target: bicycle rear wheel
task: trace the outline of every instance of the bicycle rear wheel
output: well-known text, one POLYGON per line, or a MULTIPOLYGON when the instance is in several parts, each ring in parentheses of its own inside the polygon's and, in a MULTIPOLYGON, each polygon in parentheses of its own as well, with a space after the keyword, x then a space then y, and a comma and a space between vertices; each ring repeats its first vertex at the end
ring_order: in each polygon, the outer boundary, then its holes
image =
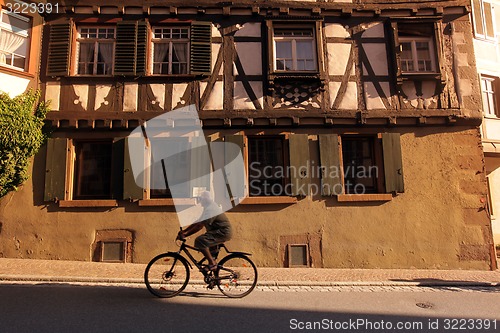
POLYGON ((240 298, 246 296, 255 288, 257 281, 257 269, 253 262, 246 256, 242 254, 231 254, 222 259, 219 264, 219 268, 215 273, 216 275, 217 285, 220 291, 226 296, 234 298, 240 298))
POLYGON ((170 253, 165 253, 157 256, 150 261, 145 270, 144 277, 145 284, 150 292, 155 296, 165 298, 172 297, 177 295, 184 290, 189 280, 190 274, 188 265, 185 259, 181 255, 170 253))

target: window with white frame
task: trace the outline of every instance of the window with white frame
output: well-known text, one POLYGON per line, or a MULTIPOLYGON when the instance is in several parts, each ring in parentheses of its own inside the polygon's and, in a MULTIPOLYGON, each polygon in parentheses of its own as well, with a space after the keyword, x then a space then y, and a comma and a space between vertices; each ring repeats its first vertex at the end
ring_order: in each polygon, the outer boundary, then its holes
POLYGON ((495 39, 495 26, 494 7, 492 3, 488 1, 478 0, 473 0, 472 2, 474 29, 475 36, 481 38, 493 40, 495 39))
POLYGON ((499 111, 497 108, 497 103, 496 99, 497 97, 495 93, 495 78, 485 76, 481 76, 481 89, 482 93, 483 111, 485 115, 490 116, 494 116, 499 117, 499 111))
POLYGON ((17 69, 25 70, 29 51, 29 33, 31 26, 31 22, 29 18, 13 13, 11 13, 5 10, 1 10, 0 15, 0 64, 17 69))
POLYGON ((115 28, 111 27, 80 27, 78 30, 78 60, 77 73, 81 75, 112 75, 115 43, 115 28))
POLYGON ((275 57, 274 62, 274 70, 279 71, 317 71, 316 43, 314 29, 312 26, 296 27, 284 27, 276 26, 273 31, 274 45, 274 53, 275 57))
POLYGON ((153 30, 152 46, 153 50, 152 55, 152 64, 153 62, 152 74, 188 74, 189 44, 189 27, 155 27, 153 30))
POLYGON ((433 41, 431 37, 421 37, 400 37, 401 53, 401 70, 408 73, 415 72, 421 73, 424 72, 435 72, 436 69, 434 51, 433 41))

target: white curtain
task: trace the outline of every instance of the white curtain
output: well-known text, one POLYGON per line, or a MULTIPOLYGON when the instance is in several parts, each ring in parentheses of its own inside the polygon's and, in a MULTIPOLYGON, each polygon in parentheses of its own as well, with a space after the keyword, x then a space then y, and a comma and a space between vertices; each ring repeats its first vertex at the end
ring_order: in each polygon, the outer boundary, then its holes
POLYGON ((94 43, 82 43, 84 42, 80 43, 79 56, 79 66, 78 73, 81 74, 93 74, 92 71, 88 72, 88 64, 93 62, 94 56, 94 43), (82 66, 83 64, 83 67, 79 67, 82 66))
POLYGON ((25 42, 26 38, 2 30, 0 33, 0 52, 0 63, 6 64, 6 54, 10 54, 17 50, 21 45, 25 42))
POLYGON ((154 43, 154 58, 153 60, 154 64, 158 64, 158 69, 157 71, 155 66, 154 70, 154 74, 169 74, 167 73, 162 73, 162 67, 161 63, 169 62, 168 61, 169 44, 167 43, 154 43))
POLYGON ((99 53, 102 58, 102 60, 105 64, 105 73, 103 74, 111 74, 111 67, 113 60, 113 44, 109 43, 99 43, 99 53))

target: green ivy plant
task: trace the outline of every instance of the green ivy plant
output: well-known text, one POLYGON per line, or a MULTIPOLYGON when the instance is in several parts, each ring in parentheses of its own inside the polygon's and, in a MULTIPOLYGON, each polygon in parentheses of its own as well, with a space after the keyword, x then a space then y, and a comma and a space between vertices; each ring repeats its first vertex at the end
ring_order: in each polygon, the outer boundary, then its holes
POLYGON ((11 99, 6 93, 0 93, 0 197, 2 197, 11 191, 15 191, 29 177, 28 173, 28 169, 30 158, 37 153, 41 146, 45 143, 47 136, 43 130, 44 120, 49 107, 46 102, 39 102, 40 92, 30 90, 11 99))

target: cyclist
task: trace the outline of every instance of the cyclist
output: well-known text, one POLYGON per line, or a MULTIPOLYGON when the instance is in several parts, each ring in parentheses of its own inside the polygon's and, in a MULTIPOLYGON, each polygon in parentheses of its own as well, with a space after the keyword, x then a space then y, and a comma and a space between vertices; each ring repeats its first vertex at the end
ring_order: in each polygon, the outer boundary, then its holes
POLYGON ((232 235, 232 228, 228 218, 222 211, 222 210, 213 200, 210 192, 205 191, 200 194, 199 199, 200 204, 204 207, 203 213, 196 223, 192 224, 184 230, 179 231, 177 239, 183 239, 191 235, 196 233, 205 227, 206 231, 205 233, 197 237, 194 244, 203 254, 208 261, 207 270, 212 271, 216 269, 217 264, 211 253, 211 251, 215 250, 217 245, 221 244, 231 239, 232 235))

